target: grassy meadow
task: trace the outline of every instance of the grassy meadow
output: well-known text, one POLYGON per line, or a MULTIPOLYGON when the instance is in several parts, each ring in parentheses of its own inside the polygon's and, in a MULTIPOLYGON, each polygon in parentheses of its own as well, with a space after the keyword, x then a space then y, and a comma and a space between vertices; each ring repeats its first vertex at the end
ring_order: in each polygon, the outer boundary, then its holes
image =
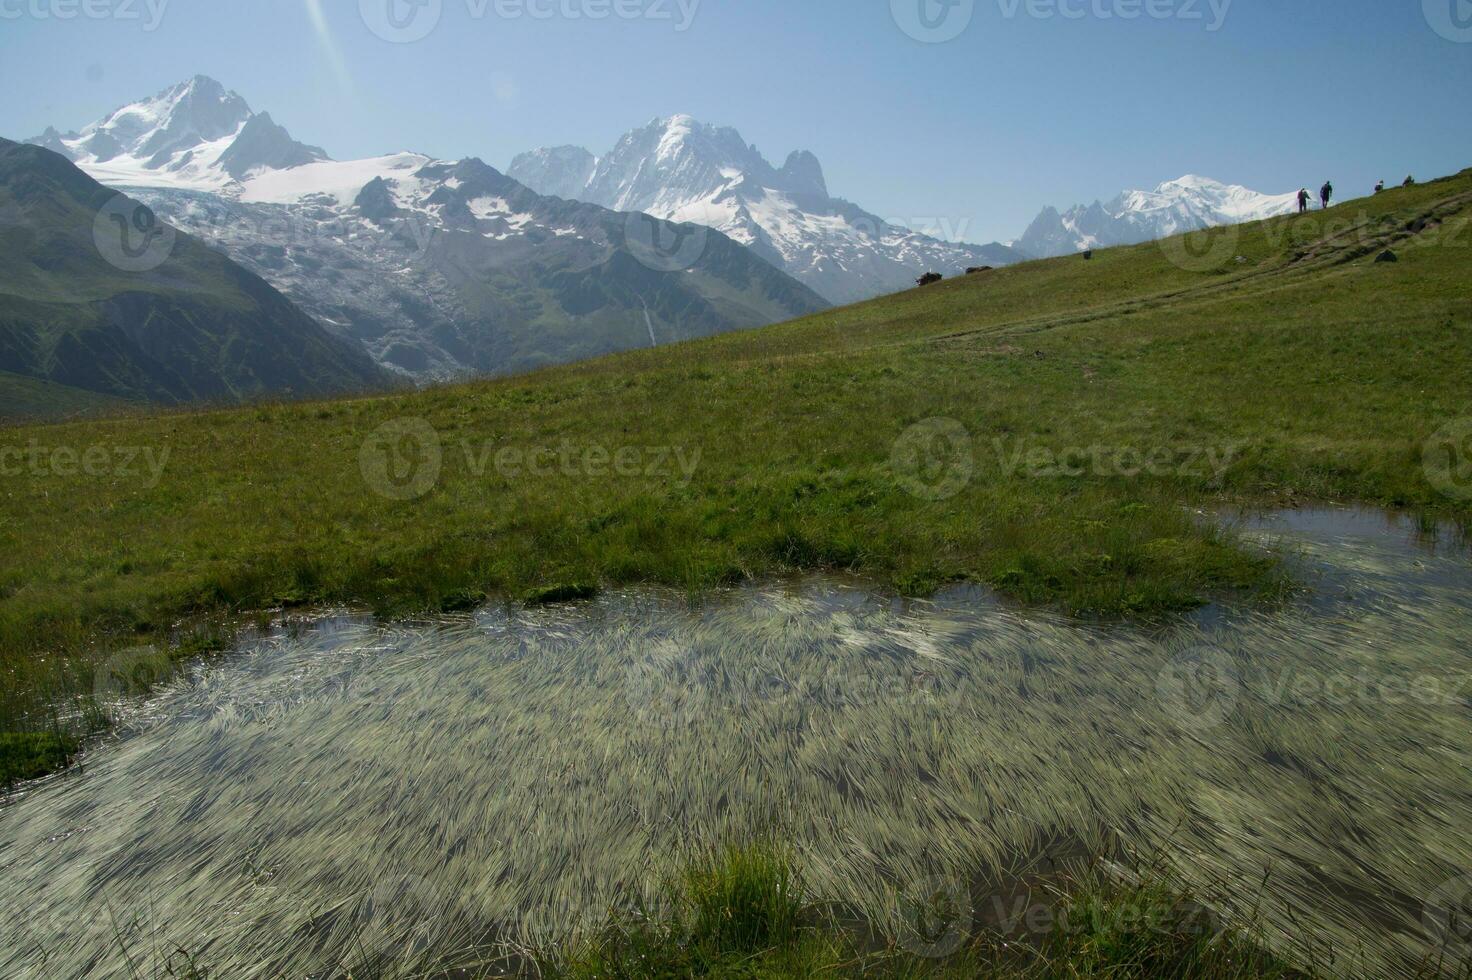
MULTIPOLYGON (((84 734, 107 723, 97 699, 150 686, 180 661, 229 645, 236 631, 284 607, 353 606, 394 618, 471 608, 491 598, 554 604, 625 584, 654 583, 690 591, 814 570, 851 570, 901 594, 924 595, 951 581, 977 582, 1016 602, 1086 618, 1151 619, 1219 598, 1270 604, 1302 586, 1266 551, 1214 522, 1218 508, 1354 499, 1472 525, 1472 172, 1317 212, 1153 244, 995 270, 769 328, 497 380, 380 397, 219 410, 95 415, 60 424, 17 424, 0 431, 0 782, 62 767, 84 734)), ((658 909, 633 909, 571 947, 520 949, 514 968, 546 977, 1288 977, 1317 975, 1311 963, 1284 964, 1254 934, 1221 929, 1188 883, 1161 869, 1135 875, 1102 863, 1043 885, 1054 926, 1019 942, 985 931, 952 943, 953 907, 913 908, 897 936, 817 897, 833 862, 804 870, 788 851, 768 846, 707 853, 669 883, 658 909)), ((109 784, 142 826, 184 826, 168 815, 260 788, 146 751, 145 738, 109 784), (153 772, 163 787, 181 771, 212 783, 195 794, 151 792, 132 775, 153 772)), ((1426 744, 1416 765, 1369 765, 1362 809, 1388 815, 1382 793, 1409 802, 1386 838, 1353 836, 1399 873, 1427 878, 1394 840, 1433 841, 1435 855, 1456 855, 1456 826, 1409 834, 1459 801, 1422 805, 1396 782, 1457 760, 1426 744)), ((1308 759, 1325 742, 1352 759, 1407 751, 1392 737, 1363 748, 1346 734, 1351 720, 1384 713, 1373 703, 1291 716, 1278 757, 1308 759)), ((314 760, 352 785, 332 795, 343 806, 377 787, 349 765, 353 739, 315 723, 288 739, 263 726, 252 745, 314 760)), ((1249 799, 1218 774, 1276 744, 1248 703, 1247 747, 1235 755, 1222 738, 1190 759, 1204 798, 1249 799)), ((567 721, 516 686, 499 706, 456 683, 454 671, 422 690, 451 692, 499 719, 526 712, 518 738, 567 721)), ((1266 797, 1312 824, 1321 783, 1274 773, 1266 797)), ((572 723, 569 738, 538 738, 548 752, 656 764, 648 752, 583 751, 598 726, 572 723)), ((1107 771, 1133 792, 1172 778, 1164 751, 1107 771)), ((1067 723, 1055 720, 1030 739, 1039 766, 1057 776, 1067 723)), ((1363 647, 1338 646, 1347 672, 1395 650, 1393 622, 1363 647)), ((1323 890, 1319 873, 1346 855, 1326 853, 1287 871, 1291 888, 1323 890)), ((205 722, 173 748, 217 758, 216 732, 205 722)), ((464 788, 449 750, 422 754, 425 770, 464 788)), ((1088 662, 1083 678, 1145 669, 1124 655, 1088 662)), ((585 698, 577 709, 625 725, 626 707, 585 698)), ((215 976, 181 947, 167 975, 215 976)), ((60 851, 17 846, 17 861, 60 860, 60 851)), ((877 839, 935 837, 915 820, 877 839)), ((351 703, 338 721, 355 732, 374 730, 351 703)), ((859 729, 895 753, 906 745, 870 724, 859 729)), ((1241 892, 1201 901, 1238 910, 1254 898, 1241 892)), ((510 754, 533 787, 560 785, 510 754)), ((494 905, 495 890, 480 880, 459 892, 494 905)), ((1005 781, 1009 791, 1036 796, 1042 778, 1005 781)), ((968 742, 934 738, 936 754, 949 759, 968 742)), ((358 750, 377 760, 390 740, 359 739, 358 750)), ((425 736, 474 746, 446 723, 425 736)), ((107 849, 109 838, 82 834, 69 847, 107 849)), ((240 835, 252 835, 248 806, 232 805, 240 835)), ((281 846, 323 849, 298 828, 281 846)), ((715 773, 709 767, 662 764, 661 773, 715 773)), ((583 782, 604 792, 627 786, 607 777, 583 782)), ((537 810, 578 801, 559 790, 537 810)), ((137 874, 178 874, 160 860, 137 874)), ((1145 681, 1114 689, 1150 695, 1145 681)), ((1008 753, 976 739, 970 751, 1008 753)))
POLYGON ((392 616, 465 608, 487 597, 557 598, 644 581, 692 590, 812 569, 851 569, 908 595, 965 579, 1020 601, 1089 617, 1149 617, 1228 595, 1269 601, 1294 586, 1273 560, 1217 528, 1205 513, 1221 505, 1350 499, 1408 508, 1467 524, 1472 515, 1461 450, 1445 427, 1472 414, 1472 172, 1316 212, 1152 244, 995 270, 760 330, 611 357, 518 377, 373 398, 94 418, 0 429, 0 732, 57 732, 72 727, 108 650, 153 644, 161 664, 226 640, 235 617, 280 607, 344 603, 392 616), (1399 262, 1374 262, 1389 247, 1399 262))

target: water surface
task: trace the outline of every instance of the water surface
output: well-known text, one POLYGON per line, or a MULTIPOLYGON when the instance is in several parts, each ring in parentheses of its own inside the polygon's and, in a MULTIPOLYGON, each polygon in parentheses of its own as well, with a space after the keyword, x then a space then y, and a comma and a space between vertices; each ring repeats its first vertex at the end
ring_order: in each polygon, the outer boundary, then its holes
POLYGON ((1404 976, 1437 947, 1472 954, 1446 916, 1472 893, 1472 564, 1463 545, 1429 542, 1404 522, 1353 511, 1247 518, 1247 533, 1292 553, 1315 592, 1282 611, 1222 610, 1162 629, 1090 625, 1005 607, 973 589, 906 604, 833 579, 733 592, 695 609, 675 594, 639 590, 547 610, 494 609, 431 623, 385 626, 349 615, 272 631, 139 704, 124 706, 120 737, 89 753, 82 771, 38 785, 0 811, 0 975, 82 976, 149 975, 179 947, 218 976, 323 976, 376 958, 401 971, 493 940, 563 939, 600 923, 611 904, 645 893, 693 847, 774 828, 795 845, 815 890, 889 922, 907 892, 950 883, 991 923, 985 885, 1021 857, 1108 839, 1166 858, 1237 913, 1257 908, 1270 942, 1293 948, 1307 934, 1334 944, 1342 967, 1367 975, 1404 976))

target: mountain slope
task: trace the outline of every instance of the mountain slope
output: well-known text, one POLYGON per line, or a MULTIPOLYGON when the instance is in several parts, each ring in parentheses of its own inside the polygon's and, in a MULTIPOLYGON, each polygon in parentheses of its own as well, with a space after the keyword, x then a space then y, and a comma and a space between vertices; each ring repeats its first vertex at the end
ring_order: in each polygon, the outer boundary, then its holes
POLYGON ((515 158, 507 173, 536 191, 715 228, 757 252, 833 302, 848 303, 907 288, 926 270, 954 274, 975 265, 1006 265, 1023 257, 1007 246, 952 244, 886 221, 829 194, 820 162, 810 152, 793 152, 780 169, 773 166, 733 128, 706 126, 687 116, 673 116, 628 133, 601 159, 579 147, 560 147, 527 152, 515 158))
MULTIPOLYGON (((638 239, 648 220, 587 204, 539 195, 475 159, 447 163, 408 153, 368 161, 320 162, 287 170, 262 173, 221 195, 154 187, 133 192, 173 223, 211 240, 278 287, 329 328, 362 344, 380 363, 418 380, 445 380, 473 374, 506 373, 616 351, 771 323, 825 308, 822 298, 716 232, 704 235, 698 250, 669 268, 638 239)), ((648 241, 678 236, 677 229, 648 230, 648 241)))
POLYGON ((113 397, 40 379, 0 371, 0 419, 15 421, 30 420, 54 420, 70 416, 82 416, 90 414, 117 414, 128 409, 133 403, 113 397))
POLYGON ((0 371, 113 397, 170 403, 204 400, 234 401, 266 394, 317 395, 382 386, 387 378, 360 350, 331 336, 263 280, 186 235, 159 224, 140 234, 151 217, 120 193, 103 187, 61 156, 43 148, 0 141, 0 371))
POLYGON ((198 78, 114 113, 72 137, 46 133, 35 142, 59 146, 100 179, 124 186, 168 222, 212 243, 277 287, 334 334, 362 345, 380 364, 419 382, 511 372, 598 354, 761 325, 823 309, 825 300, 720 234, 700 232, 696 248, 675 257, 659 254, 659 241, 694 240, 688 232, 591 205, 541 196, 477 160, 443 161, 408 152, 363 160, 332 161, 321 150, 295 142, 283 129, 211 80, 198 78))
POLYGON ((1152 191, 1125 191, 1109 202, 1075 206, 1062 214, 1052 207, 1046 208, 1014 245, 1031 256, 1041 258, 1068 255, 1091 248, 1142 243, 1207 228, 1263 219, 1291 213, 1296 209, 1296 192, 1280 195, 1264 195, 1238 185, 1228 185, 1203 177, 1191 175, 1163 183, 1152 191))

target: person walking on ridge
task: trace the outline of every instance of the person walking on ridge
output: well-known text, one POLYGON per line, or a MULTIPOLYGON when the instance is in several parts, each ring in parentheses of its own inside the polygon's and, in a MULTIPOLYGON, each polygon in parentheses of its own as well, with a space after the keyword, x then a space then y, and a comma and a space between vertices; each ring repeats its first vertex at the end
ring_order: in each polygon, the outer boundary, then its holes
POLYGON ((1298 194, 1299 214, 1307 213, 1309 207, 1310 195, 1306 188, 1302 188, 1298 194))
POLYGON ((1333 189, 1332 182, 1326 181, 1320 192, 1320 196, 1322 208, 1327 209, 1330 205, 1333 194, 1333 189))

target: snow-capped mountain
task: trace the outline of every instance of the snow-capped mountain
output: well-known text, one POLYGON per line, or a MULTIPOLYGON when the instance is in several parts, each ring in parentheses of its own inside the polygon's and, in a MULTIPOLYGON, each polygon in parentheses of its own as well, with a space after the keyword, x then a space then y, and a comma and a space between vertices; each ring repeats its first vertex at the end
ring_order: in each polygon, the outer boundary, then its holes
POLYGON ((770 323, 823 309, 823 298, 724 236, 700 229, 699 248, 668 269, 646 241, 680 240, 681 231, 649 218, 541 195, 477 160, 441 161, 410 151, 355 161, 333 161, 322 150, 301 144, 212 79, 199 77, 123 108, 76 134, 47 133, 30 141, 63 154, 98 181, 125 188, 166 222, 213 244, 277 288, 330 331, 357 341, 382 365, 421 381, 507 371, 770 323))
POLYGON ((583 194, 597 166, 597 159, 584 148, 572 146, 541 149, 520 155, 508 170, 508 175, 540 193, 567 199, 577 199, 583 194))
POLYGON ((52 128, 30 142, 62 154, 100 181, 117 185, 136 184, 216 191, 260 171, 293 167, 328 158, 322 149, 298 143, 266 113, 254 114, 243 98, 206 76, 197 76, 146 99, 123 107, 77 133, 59 134, 52 128))
POLYGON ((1195 175, 1190 175, 1160 184, 1154 191, 1127 190, 1109 202, 1080 205, 1060 214, 1054 207, 1045 208, 1014 246, 1036 258, 1068 255, 1090 248, 1137 244, 1206 228, 1262 219, 1293 212, 1296 208, 1296 192, 1272 196, 1195 175))
POLYGON ((625 135, 611 151, 599 159, 583 148, 568 146, 537 150, 517 156, 507 173, 540 193, 586 201, 618 210, 646 212, 671 221, 706 224, 752 249, 833 302, 847 303, 910 287, 917 276, 930 270, 952 275, 974 265, 1005 265, 1023 257, 1005 245, 952 244, 882 219, 829 194, 821 165, 813 154, 798 150, 777 169, 735 129, 701 124, 687 115, 656 120, 625 135))

